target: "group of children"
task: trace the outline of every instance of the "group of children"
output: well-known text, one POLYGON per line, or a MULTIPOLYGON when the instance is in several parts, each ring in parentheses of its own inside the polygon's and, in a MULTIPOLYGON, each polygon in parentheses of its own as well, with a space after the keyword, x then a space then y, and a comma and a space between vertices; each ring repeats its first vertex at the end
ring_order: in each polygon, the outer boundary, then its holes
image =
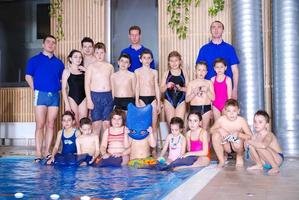
POLYGON ((145 50, 140 55, 141 66, 133 72, 128 71, 131 61, 129 54, 121 54, 118 60, 119 70, 115 73, 112 65, 104 61, 106 49, 103 43, 94 44, 90 38, 84 38, 81 43, 83 54, 77 50, 73 50, 68 57, 69 67, 64 70, 62 81, 64 102, 66 111, 62 118, 63 129, 58 133, 56 142, 51 158, 47 163, 52 163, 55 159, 60 142, 63 144, 62 153, 77 153, 78 155, 87 154, 91 157, 86 164, 96 163, 100 166, 113 165, 128 165, 140 168, 164 162, 170 167, 178 169, 188 167, 205 166, 210 164, 210 148, 212 144, 219 161, 218 167, 224 167, 227 153, 236 152, 236 167, 244 166, 244 150, 249 148, 250 156, 257 164, 247 170, 262 169, 266 165, 270 168, 269 173, 277 173, 284 158, 276 138, 269 130, 269 115, 264 111, 259 111, 255 114, 254 121, 255 133, 252 133, 245 119, 239 116, 240 109, 237 101, 231 99, 232 87, 232 80, 225 75, 226 63, 224 59, 219 58, 214 61, 214 68, 217 75, 210 80, 205 79, 207 72, 207 65, 204 61, 197 63, 195 69, 196 79, 189 82, 187 73, 181 65, 181 55, 176 51, 171 52, 168 57, 169 70, 163 76, 160 88, 158 82, 158 71, 150 68, 150 64, 153 59, 151 51, 145 50), (151 133, 144 140, 135 140, 129 137, 125 122, 125 112, 129 103, 134 103, 138 108, 150 104, 152 108, 152 126, 147 130, 151 133), (156 148, 158 115, 161 111, 161 92, 166 97, 163 104, 166 112, 166 117, 170 127, 170 133, 167 137, 159 159, 151 148, 156 148), (184 122, 186 110, 186 103, 190 103, 190 111, 188 115, 188 132, 184 134, 184 122), (100 132, 103 128, 104 132, 99 145, 100 132), (214 124, 210 128, 212 113, 214 117, 214 124), (88 117, 88 108, 90 111, 91 122, 88 117), (80 132, 76 127, 80 124, 80 132), (168 150, 168 158, 164 158, 168 150))

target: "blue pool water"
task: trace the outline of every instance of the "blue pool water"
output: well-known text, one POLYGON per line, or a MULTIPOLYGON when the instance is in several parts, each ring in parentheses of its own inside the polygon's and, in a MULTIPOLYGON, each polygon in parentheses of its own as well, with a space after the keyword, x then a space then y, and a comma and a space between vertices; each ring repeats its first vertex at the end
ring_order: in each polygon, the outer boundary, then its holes
POLYGON ((32 158, 9 157, 5 158, 0 158, 0 199, 14 199, 13 193, 21 192, 25 195, 23 199, 49 199, 50 194, 59 194, 62 199, 77 199, 82 196, 87 195, 96 199, 111 199, 119 197, 125 200, 135 199, 152 200, 161 199, 174 189, 200 170, 201 169, 190 169, 177 172, 166 171, 162 172, 158 171, 141 169, 133 169, 128 167, 116 168, 104 168, 82 167, 75 168, 73 167, 61 167, 43 166, 33 163, 32 158))

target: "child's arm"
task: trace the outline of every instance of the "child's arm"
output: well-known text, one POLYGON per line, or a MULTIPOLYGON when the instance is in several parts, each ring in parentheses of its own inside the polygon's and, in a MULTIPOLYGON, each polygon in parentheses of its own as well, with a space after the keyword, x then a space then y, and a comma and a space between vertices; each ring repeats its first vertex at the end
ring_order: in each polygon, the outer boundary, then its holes
POLYGON ((167 77, 169 70, 167 70, 163 75, 161 82, 161 86, 160 87, 161 93, 164 93, 171 84, 173 82, 170 82, 167 84, 166 85, 167 77))
POLYGON ((186 152, 186 146, 187 144, 186 139, 183 135, 182 137, 182 143, 181 152, 180 156, 183 156, 186 152))
POLYGON ((89 163, 89 164, 93 163, 95 159, 99 156, 100 152, 100 147, 99 136, 97 135, 92 136, 94 137, 95 147, 95 154, 94 154, 92 159, 89 163))
POLYGON ((110 78, 111 87, 112 95, 113 99, 115 96, 115 87, 114 86, 115 74, 112 74, 110 78))
POLYGON ((149 134, 148 138, 149 136, 148 140, 150 147, 155 148, 156 146, 156 140, 154 135, 152 131, 152 127, 150 127, 146 130, 150 133, 149 134))
POLYGON ((133 73, 132 84, 133 93, 135 94, 134 97, 136 94, 136 77, 135 73, 133 73))
POLYGON ((161 110, 160 95, 160 91, 158 81, 158 74, 157 70, 154 70, 155 82, 155 91, 157 104, 157 108, 158 114, 159 114, 161 110))
POLYGON ((238 133, 238 137, 239 137, 244 140, 246 140, 250 139, 253 134, 252 133, 251 129, 250 129, 248 124, 246 120, 242 117, 241 119, 242 121, 241 120, 242 129, 244 133, 245 134, 241 133, 238 133))
POLYGON ((182 87, 178 85, 177 86, 178 89, 183 92, 186 92, 187 88, 187 84, 189 83, 189 76, 187 71, 183 69, 181 69, 184 75, 185 79, 185 85, 186 86, 182 87))
POLYGON ((52 151, 52 153, 51 157, 47 162, 47 164, 50 164, 54 161, 55 157, 55 156, 57 153, 58 152, 61 141, 62 134, 62 130, 60 130, 57 134, 57 135, 54 147, 52 151))
POLYGON ((80 143, 80 136, 76 139, 76 143, 77 153, 78 155, 82 154, 82 151, 80 143))
POLYGON ((160 157, 164 157, 165 154, 167 150, 169 145, 170 135, 171 134, 169 134, 166 139, 165 143, 162 150, 160 154, 160 157))
POLYGON ((226 76, 227 91, 228 98, 229 100, 232 96, 232 82, 230 77, 226 76))
POLYGON ((140 106, 139 101, 139 93, 140 89, 139 78, 138 70, 135 70, 136 79, 136 83, 135 98, 135 103, 137 107, 140 106))
POLYGON ((67 81, 70 75, 70 73, 68 69, 64 69, 62 77, 62 91, 61 89, 63 99, 65 104, 65 111, 71 111, 70 103, 69 103, 67 91, 67 81))
POLYGON ((192 99, 196 97, 197 93, 197 92, 194 88, 192 91, 192 83, 188 83, 187 86, 186 92, 186 96, 185 100, 187 103, 191 102, 192 99))
POLYGON ((86 71, 85 74, 85 81, 84 86, 85 84, 85 89, 87 104, 87 108, 89 109, 93 109, 94 107, 94 105, 91 98, 91 91, 90 87, 91 81, 92 70, 92 66, 89 66, 86 71))
POLYGON ((130 154, 130 149, 129 138, 128 134, 129 132, 128 128, 125 128, 126 132, 125 130, 124 137, 124 146, 125 150, 122 154, 122 156, 125 156, 130 154))
POLYGON ((273 136, 272 135, 268 133, 262 141, 263 142, 260 142, 256 140, 252 140, 252 139, 247 141, 248 144, 254 146, 256 148, 264 149, 268 147, 271 143, 273 139, 273 136))
POLYGON ((103 158, 107 158, 111 155, 107 152, 108 142, 108 129, 106 129, 103 135, 101 144, 100 149, 101 155, 102 153, 103 158))
POLYGON ((190 149, 190 132, 189 130, 186 134, 186 144, 187 150, 189 153, 190 149))
POLYGON ((207 91, 207 95, 211 101, 214 101, 215 99, 215 95, 213 83, 212 81, 208 81, 209 83, 209 90, 207 91))

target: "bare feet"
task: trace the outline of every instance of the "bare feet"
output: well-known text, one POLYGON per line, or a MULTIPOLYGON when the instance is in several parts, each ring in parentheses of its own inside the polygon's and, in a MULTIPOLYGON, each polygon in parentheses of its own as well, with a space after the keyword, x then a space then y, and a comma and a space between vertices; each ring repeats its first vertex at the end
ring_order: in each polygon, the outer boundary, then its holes
POLYGON ((270 175, 275 175, 279 173, 280 172, 279 168, 273 168, 269 170, 268 173, 270 175))
POLYGON ((242 156, 238 156, 237 154, 236 161, 236 166, 237 168, 241 168, 244 167, 244 163, 243 158, 242 156))
POLYGON ((247 170, 263 170, 263 166, 255 165, 252 166, 247 168, 247 170))
POLYGON ((225 163, 223 162, 219 162, 217 166, 217 168, 223 168, 225 165, 225 163))

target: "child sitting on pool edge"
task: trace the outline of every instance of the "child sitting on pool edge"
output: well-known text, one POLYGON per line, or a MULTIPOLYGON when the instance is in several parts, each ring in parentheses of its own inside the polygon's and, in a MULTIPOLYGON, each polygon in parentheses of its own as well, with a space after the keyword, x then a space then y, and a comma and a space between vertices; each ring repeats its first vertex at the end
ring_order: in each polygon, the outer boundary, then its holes
POLYGON ((129 160, 129 154, 130 152, 128 140, 128 132, 129 132, 126 126, 125 125, 125 112, 119 109, 114 109, 110 115, 110 128, 106 129, 103 135, 100 150, 102 155, 102 159, 97 166, 101 167, 110 166, 119 167, 122 165, 127 165, 127 164, 129 160))
POLYGON ((250 140, 248 140, 245 142, 248 146, 251 159, 257 164, 246 169, 249 170, 256 170, 271 169, 267 172, 270 174, 275 174, 279 173, 279 168, 282 164, 284 160, 284 156, 282 152, 281 148, 275 136, 272 132, 268 130, 270 118, 267 112, 262 110, 260 110, 255 113, 254 118, 254 125, 255 133, 250 140))
POLYGON ((128 164, 130 166, 136 168, 149 168, 157 164, 157 161, 152 157, 151 156, 151 148, 155 148, 156 146, 156 141, 155 137, 153 133, 152 127, 150 127, 146 130, 149 132, 149 135, 143 139, 139 140, 129 137, 130 153, 130 160, 128 164))
POLYGON ((173 117, 170 121, 170 128, 171 132, 167 137, 164 145, 159 158, 159 162, 164 160, 164 156, 167 150, 169 150, 168 157, 166 161, 167 165, 184 155, 186 150, 186 139, 182 133, 184 128, 184 121, 179 117, 173 117))
POLYGON ((80 131, 79 130, 75 128, 75 118, 74 114, 70 111, 66 111, 62 116, 62 124, 63 128, 57 134, 55 145, 53 149, 51 157, 47 162, 47 164, 51 164, 55 162, 55 161, 59 162, 67 157, 72 156, 76 153, 77 153, 76 142, 76 138, 80 135, 80 131), (61 143, 62 145, 62 149, 61 153, 58 153, 60 145, 61 143))
POLYGON ((76 140, 76 144, 78 157, 78 163, 80 163, 80 165, 91 165, 99 155, 100 153, 99 135, 92 133, 92 123, 90 119, 86 117, 80 120, 80 129, 82 133, 76 140))

